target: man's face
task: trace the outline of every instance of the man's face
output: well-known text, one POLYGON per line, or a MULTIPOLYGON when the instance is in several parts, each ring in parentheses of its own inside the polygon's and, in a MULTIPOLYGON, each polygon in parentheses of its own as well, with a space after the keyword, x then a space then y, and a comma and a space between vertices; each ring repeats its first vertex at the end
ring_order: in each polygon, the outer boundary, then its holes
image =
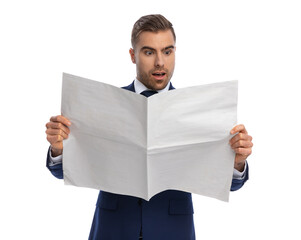
POLYGON ((151 32, 143 32, 139 35, 139 39, 136 45, 134 50, 130 48, 130 53, 132 62, 136 64, 137 79, 144 84, 147 88, 155 90, 160 90, 166 87, 171 78, 172 77, 175 65, 175 43, 173 35, 170 29, 165 31, 151 32))

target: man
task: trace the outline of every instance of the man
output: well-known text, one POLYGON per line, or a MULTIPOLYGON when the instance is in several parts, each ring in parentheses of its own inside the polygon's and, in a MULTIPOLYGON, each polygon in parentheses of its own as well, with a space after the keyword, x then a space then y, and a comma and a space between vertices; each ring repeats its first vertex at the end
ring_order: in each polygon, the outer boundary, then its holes
MULTIPOLYGON (((120 239, 125 240, 142 239, 142 235, 144 240, 153 239, 159 240, 161 239, 186 240, 195 239, 195 235, 193 217, 193 209, 191 193, 174 190, 167 190, 156 195, 148 201, 135 197, 100 191, 97 203, 89 239, 120 239)), ((176 38, 172 25, 166 18, 161 15, 149 15, 140 18, 134 25, 132 32, 132 47, 129 51, 132 61, 136 66, 137 76, 133 83, 123 88, 143 95, 147 97, 153 94, 174 89, 170 81, 173 74, 175 64, 176 38)), ((62 166, 62 156, 63 146, 62 141, 67 138, 70 131, 68 127, 72 124, 69 120, 62 116, 55 116, 46 124, 47 130, 46 129, 47 139, 51 145, 48 152, 47 162, 47 166, 54 176, 59 178, 63 178, 62 166)), ((246 161, 247 157, 251 154, 252 146, 252 139, 243 125, 237 125, 231 130, 231 134, 237 134, 228 142, 236 154, 233 178, 231 190, 236 190, 243 186, 244 182, 248 179, 248 167, 246 161)))

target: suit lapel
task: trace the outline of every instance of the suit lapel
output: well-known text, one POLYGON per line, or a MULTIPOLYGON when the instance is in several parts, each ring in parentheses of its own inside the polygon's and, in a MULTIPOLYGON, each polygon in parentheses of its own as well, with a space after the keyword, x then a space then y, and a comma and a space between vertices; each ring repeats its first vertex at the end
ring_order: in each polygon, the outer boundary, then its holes
POLYGON ((170 90, 174 90, 175 89, 170 81, 169 91, 170 90))
POLYGON ((129 85, 121 88, 124 89, 129 90, 130 91, 135 92, 134 81, 129 85))

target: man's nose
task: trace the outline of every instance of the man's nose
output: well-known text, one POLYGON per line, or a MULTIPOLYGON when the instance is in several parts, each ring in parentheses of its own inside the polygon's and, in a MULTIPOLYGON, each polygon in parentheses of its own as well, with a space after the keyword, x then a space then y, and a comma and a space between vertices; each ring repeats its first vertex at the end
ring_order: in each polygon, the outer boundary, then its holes
POLYGON ((155 62, 155 67, 163 67, 164 65, 164 59, 161 53, 157 54, 155 62))

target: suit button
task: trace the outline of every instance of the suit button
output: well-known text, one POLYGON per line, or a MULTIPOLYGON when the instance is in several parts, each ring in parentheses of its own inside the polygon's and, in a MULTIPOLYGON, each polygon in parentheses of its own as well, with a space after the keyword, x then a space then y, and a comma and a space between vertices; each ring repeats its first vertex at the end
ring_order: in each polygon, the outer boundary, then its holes
POLYGON ((139 206, 140 205, 142 205, 142 200, 140 198, 138 201, 139 206))

